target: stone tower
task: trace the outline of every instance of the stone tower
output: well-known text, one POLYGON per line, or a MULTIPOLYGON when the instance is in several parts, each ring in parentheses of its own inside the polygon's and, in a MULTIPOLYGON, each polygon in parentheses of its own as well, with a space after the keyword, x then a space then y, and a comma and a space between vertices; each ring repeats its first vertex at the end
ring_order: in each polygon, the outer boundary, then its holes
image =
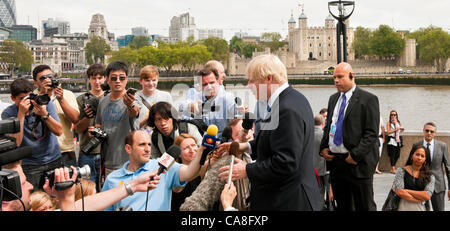
POLYGON ((89 41, 92 37, 97 36, 101 37, 102 38, 106 40, 104 41, 109 41, 109 35, 107 29, 105 20, 103 15, 99 14, 96 14, 92 16, 91 22, 89 28, 88 37, 89 41))

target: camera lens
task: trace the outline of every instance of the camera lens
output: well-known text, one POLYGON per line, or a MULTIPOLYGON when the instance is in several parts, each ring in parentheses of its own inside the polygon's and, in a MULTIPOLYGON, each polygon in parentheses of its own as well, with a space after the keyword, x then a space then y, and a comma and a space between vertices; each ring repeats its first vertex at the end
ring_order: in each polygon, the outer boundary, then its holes
POLYGON ((84 165, 83 167, 76 169, 78 170, 78 174, 79 174, 78 178, 87 179, 89 179, 91 175, 91 171, 89 165, 84 165))

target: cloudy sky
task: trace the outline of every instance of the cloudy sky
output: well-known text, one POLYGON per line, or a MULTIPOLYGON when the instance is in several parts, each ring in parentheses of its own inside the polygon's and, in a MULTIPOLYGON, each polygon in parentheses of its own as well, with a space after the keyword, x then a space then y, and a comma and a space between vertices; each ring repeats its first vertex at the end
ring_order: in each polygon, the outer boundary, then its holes
MULTIPOLYGON (((324 21, 328 14, 328 0, 209 0, 104 0, 16 0, 17 16, 18 24, 29 24, 38 28, 42 20, 50 18, 60 18, 70 22, 71 26, 71 32, 83 32, 87 33, 92 15, 99 13, 104 15, 108 29, 117 36, 131 34, 131 28, 141 26, 148 28, 150 34, 159 34, 167 36, 171 18, 189 11, 194 18, 197 28, 216 28, 223 29, 225 39, 229 40, 237 32, 246 32, 251 35, 259 35, 263 32, 280 32, 284 38, 287 34, 287 25, 292 11, 296 20, 301 12, 300 4, 304 4, 304 11, 307 17, 309 26, 324 26, 324 21)), ((397 29, 413 31, 421 27, 432 25, 440 27, 446 31, 450 31, 450 19, 449 14, 450 0, 430 0, 426 1, 412 0, 354 0, 356 7, 350 21, 351 27, 361 26, 371 28, 376 28, 381 24, 386 24, 397 29)))

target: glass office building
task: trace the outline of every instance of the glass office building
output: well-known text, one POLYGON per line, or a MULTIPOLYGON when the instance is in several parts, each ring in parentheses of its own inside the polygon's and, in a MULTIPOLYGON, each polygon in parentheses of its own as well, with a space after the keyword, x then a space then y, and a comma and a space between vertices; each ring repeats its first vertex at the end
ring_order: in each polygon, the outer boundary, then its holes
POLYGON ((1 0, 0 3, 0 26, 3 27, 11 27, 15 25, 16 25, 17 21, 16 16, 16 9, 15 0, 1 0))

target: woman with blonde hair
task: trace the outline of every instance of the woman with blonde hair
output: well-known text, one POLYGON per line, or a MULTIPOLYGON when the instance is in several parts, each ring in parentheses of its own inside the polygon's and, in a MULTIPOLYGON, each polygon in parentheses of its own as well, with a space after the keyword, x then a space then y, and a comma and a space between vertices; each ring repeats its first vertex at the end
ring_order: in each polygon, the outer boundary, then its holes
POLYGON ((39 190, 32 193, 30 197, 31 211, 53 211, 57 208, 57 204, 55 200, 49 195, 45 192, 39 190))

